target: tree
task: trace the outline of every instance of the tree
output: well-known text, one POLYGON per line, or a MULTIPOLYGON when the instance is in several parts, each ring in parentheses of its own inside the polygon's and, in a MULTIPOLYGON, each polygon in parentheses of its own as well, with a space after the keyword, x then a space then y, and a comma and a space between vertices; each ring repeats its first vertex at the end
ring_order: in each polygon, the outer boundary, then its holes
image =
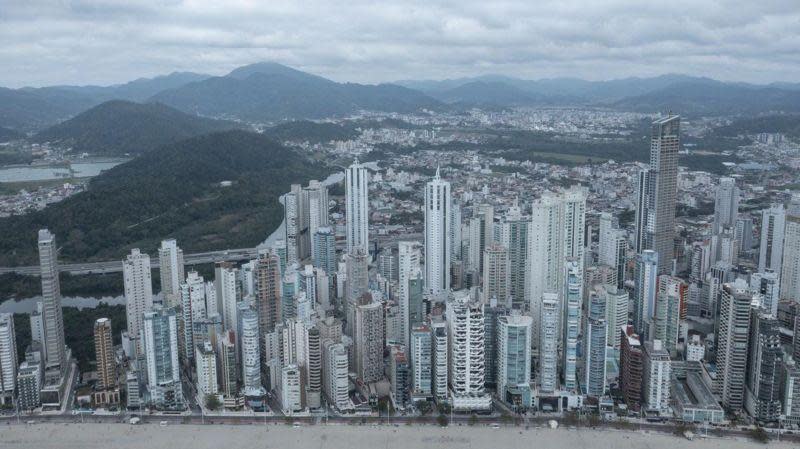
POLYGON ((443 414, 439 414, 437 418, 437 424, 441 427, 447 427, 448 423, 448 421, 447 416, 443 414))
POLYGON ((765 444, 769 442, 769 435, 763 427, 758 426, 750 430, 749 435, 753 440, 761 443, 765 444))
POLYGON ((212 394, 205 396, 205 406, 210 410, 215 410, 219 409, 222 405, 217 395, 210 395, 212 394))
POLYGON ((421 402, 418 404, 418 408, 422 416, 425 416, 432 411, 432 404, 427 401, 423 401, 425 402, 421 402))
POLYGON ((477 424, 478 423, 478 419, 476 415, 474 414, 472 414, 469 419, 468 424, 468 425, 473 426, 477 424))

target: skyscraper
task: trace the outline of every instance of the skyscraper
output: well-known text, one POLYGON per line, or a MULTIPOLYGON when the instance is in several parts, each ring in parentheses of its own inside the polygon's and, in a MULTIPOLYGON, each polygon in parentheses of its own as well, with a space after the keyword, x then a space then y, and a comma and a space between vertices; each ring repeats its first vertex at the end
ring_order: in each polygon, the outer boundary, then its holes
POLYGON ((677 188, 678 156, 680 149, 680 116, 669 115, 653 122, 652 130, 649 168, 640 175, 638 216, 641 220, 637 223, 637 250, 652 249, 658 253, 658 274, 669 274, 672 270, 674 251, 675 219, 677 188))
POLYGON ((383 304, 378 301, 373 301, 372 296, 367 293, 360 297, 356 307, 354 332, 355 348, 355 365, 357 376, 365 383, 375 382, 383 378, 384 370, 383 356, 384 346, 384 317, 383 304))
POLYGON ((606 307, 605 298, 592 291, 589 295, 588 313, 585 322, 583 335, 584 339, 582 351, 584 355, 584 384, 586 388, 586 395, 594 397, 599 397, 605 394, 606 388, 606 352, 607 340, 606 307))
POLYGON ((459 290, 451 293, 447 301, 446 312, 446 317, 449 328, 449 340, 448 344, 450 352, 449 374, 452 405, 456 410, 483 410, 491 408, 491 397, 485 393, 485 338, 484 305, 480 302, 472 299, 469 290, 459 290))
POLYGON ((720 312, 717 339, 717 372, 713 387, 716 394, 720 395, 723 406, 734 411, 743 409, 750 324, 750 310, 753 297, 748 291, 747 285, 736 283, 724 283, 720 297, 720 312))
POLYGON ((174 309, 155 308, 151 311, 145 312, 143 322, 143 343, 147 375, 147 387, 151 403, 158 408, 169 409, 184 409, 182 386, 181 387, 178 347, 178 323, 174 309))
POLYGON ((508 250, 509 268, 509 294, 512 308, 519 310, 524 310, 529 306, 526 302, 526 271, 527 263, 529 218, 523 216, 516 200, 514 204, 503 218, 500 224, 500 243, 508 250))
POLYGON ((494 209, 492 205, 488 204, 480 204, 474 208, 472 217, 469 223, 469 265, 471 269, 481 273, 483 272, 483 256, 486 246, 493 242, 494 228, 494 209))
POLYGON ((714 212, 713 233, 717 234, 726 228, 734 228, 738 217, 739 195, 739 188, 736 186, 734 178, 726 177, 722 177, 716 191, 714 212))
POLYGON ((425 287, 428 292, 435 294, 448 291, 450 287, 450 268, 451 246, 450 232, 451 204, 450 183, 441 179, 438 168, 433 179, 425 185, 425 287))
POLYGON ((620 386, 625 402, 630 409, 639 412, 641 405, 643 372, 644 368, 643 351, 642 343, 640 337, 636 334, 633 326, 627 325, 620 328, 621 345, 620 354, 620 386))
POLYGON ((180 297, 180 284, 184 282, 185 276, 183 251, 178 247, 175 239, 162 240, 159 250, 159 263, 161 290, 165 307, 175 307, 179 305, 180 297))
POLYGON ((784 231, 783 254, 780 283, 780 298, 786 300, 791 300, 796 302, 800 302, 800 206, 793 205, 786 214, 784 231))
MULTIPOLYGON (((240 304, 238 316, 238 345, 241 351, 242 379, 243 395, 251 397, 261 397, 265 392, 262 386, 261 375, 260 340, 262 335, 259 330, 259 314, 254 310, 244 304, 240 304)), ((277 375, 271 372, 271 376, 277 375)))
POLYGON ((443 321, 435 321, 431 323, 432 339, 432 392, 437 403, 442 403, 446 401, 448 397, 448 390, 449 368, 448 358, 449 354, 449 335, 447 323, 443 321))
POLYGON ((487 246, 484 252, 483 273, 482 278, 483 286, 482 291, 484 303, 490 303, 490 300, 496 299, 498 304, 505 306, 509 306, 509 262, 508 251, 504 246, 494 243, 487 246))
POLYGON ((619 289, 614 285, 595 285, 594 290, 602 299, 605 304, 607 332, 607 344, 615 349, 620 349, 621 339, 620 328, 627 325, 628 321, 629 293, 624 289, 619 289))
POLYGON ((329 275, 336 273, 336 266, 337 262, 336 258, 335 235, 333 228, 326 226, 320 226, 313 235, 313 256, 312 260, 315 267, 323 270, 329 275))
POLYGON ((292 264, 301 262, 307 255, 305 252, 307 248, 304 241, 308 238, 307 209, 305 198, 300 184, 292 184, 289 192, 284 195, 285 235, 287 251, 287 265, 291 266, 292 264))
POLYGON ((195 371, 197 391, 203 398, 207 395, 216 395, 219 391, 217 365, 217 356, 213 349, 211 342, 207 340, 197 345, 195 349, 196 355, 195 371))
POLYGON ((683 301, 682 297, 685 293, 686 285, 681 279, 670 276, 663 275, 658 278, 658 290, 656 294, 656 301, 652 319, 651 338, 661 340, 664 348, 668 353, 675 354, 677 351, 677 347, 679 335, 680 311, 681 305, 683 301))
POLYGON ((655 308, 655 304, 658 287, 657 282, 658 254, 651 250, 645 250, 642 254, 638 255, 635 262, 634 277, 634 292, 633 296, 634 304, 634 327, 637 334, 646 337, 649 333, 650 322, 655 308))
POLYGON ((542 393, 549 394, 555 392, 558 386, 558 347, 559 337, 558 333, 559 307, 558 295, 555 293, 544 293, 540 309, 540 316, 539 320, 540 324, 539 351, 539 371, 538 375, 539 389, 542 393))
POLYGON ((239 275, 239 271, 233 264, 226 262, 220 262, 215 265, 215 274, 214 283, 218 308, 221 315, 222 323, 225 330, 235 330, 237 325, 237 320, 236 316, 237 310, 237 304, 241 296, 238 279, 239 275))
POLYGON ((617 223, 609 213, 601 213, 600 217, 598 255, 598 260, 600 264, 613 268, 616 276, 616 287, 620 289, 624 288, 627 239, 624 231, 618 228, 617 223))
POLYGON ((123 262, 123 275, 126 304, 127 331, 129 340, 133 342, 135 350, 135 355, 140 355, 142 351, 140 339, 140 335, 144 313, 152 309, 153 305, 153 300, 150 259, 148 255, 140 252, 135 247, 123 262))
MULTIPOLYGON (((308 209, 307 217, 308 223, 308 231, 307 235, 312 239, 321 227, 327 227, 329 222, 329 208, 328 191, 326 186, 316 180, 310 180, 308 186, 304 188, 303 192, 305 197, 305 202, 308 209)), ((316 257, 316 247, 311 243, 311 255, 312 259, 316 257)))
POLYGON ((431 329, 427 324, 412 328, 410 337, 411 343, 410 347, 411 381, 411 393, 412 397, 426 398, 432 396, 432 359, 433 361, 432 346, 433 341, 431 329))
POLYGON ((328 339, 323 341, 323 390, 328 400, 329 404, 333 405, 337 410, 342 411, 352 408, 351 402, 349 398, 348 363, 348 355, 347 350, 344 345, 328 339))
POLYGON ((783 248, 783 244, 785 228, 786 212, 782 204, 772 204, 771 207, 762 211, 761 231, 758 268, 758 272, 764 272, 768 269, 772 269, 777 273, 782 273, 783 248))
POLYGON ((660 340, 656 340, 644 342, 643 389, 643 398, 645 404, 649 410, 657 412, 661 414, 669 412, 670 397, 671 367, 670 357, 660 340))
POLYGON ((398 244, 398 276, 397 301, 400 309, 401 319, 401 330, 404 344, 409 344, 408 338, 410 329, 409 325, 411 312, 410 297, 410 284, 412 281, 420 278, 421 271, 420 262, 419 243, 414 241, 400 241, 398 244))
POLYGON ((562 323, 561 327, 563 334, 562 346, 563 350, 562 363, 563 387, 569 391, 574 391, 578 388, 577 377, 577 351, 582 305, 582 284, 580 264, 577 260, 570 260, 565 265, 564 270, 565 286, 563 290, 563 304, 562 323))
POLYGON ((118 383, 117 381, 116 364, 113 347, 111 320, 107 318, 98 318, 94 325, 94 336, 95 356, 97 371, 98 388, 102 390, 112 389, 116 387, 118 383))
POLYGON ((781 414, 781 381, 783 352, 781 348, 779 323, 775 316, 768 314, 762 309, 752 309, 752 323, 749 346, 748 366, 744 404, 747 412, 757 420, 764 422, 773 422, 778 420, 781 414))
POLYGON ((368 260, 367 253, 358 248, 352 253, 345 254, 346 292, 344 304, 344 310, 346 321, 346 326, 345 333, 352 336, 355 322, 355 313, 357 303, 361 296, 369 291, 369 283, 368 260))
POLYGON ((4 405, 12 403, 17 389, 17 364, 18 360, 13 315, 9 313, 0 313, 0 404, 4 405))
POLYGON ((346 197, 346 228, 347 252, 350 253, 359 248, 364 254, 368 254, 369 249, 368 236, 368 189, 369 175, 367 169, 362 165, 356 159, 352 165, 346 169, 345 183, 346 197))
POLYGON ((267 251, 259 254, 256 261, 255 274, 255 309, 258 315, 259 327, 263 333, 272 332, 277 324, 283 321, 283 311, 281 293, 281 276, 280 261, 276 253, 272 251, 267 251))
POLYGON ((532 318, 528 316, 515 314, 498 317, 497 349, 497 390, 499 398, 508 403, 520 403, 525 407, 531 407, 531 332, 532 318))
POLYGON ((45 364, 46 370, 54 373, 57 372, 63 375, 67 368, 63 322, 58 264, 57 259, 57 248, 55 236, 46 229, 41 229, 38 235, 38 243, 43 302, 43 321, 45 333, 45 364))

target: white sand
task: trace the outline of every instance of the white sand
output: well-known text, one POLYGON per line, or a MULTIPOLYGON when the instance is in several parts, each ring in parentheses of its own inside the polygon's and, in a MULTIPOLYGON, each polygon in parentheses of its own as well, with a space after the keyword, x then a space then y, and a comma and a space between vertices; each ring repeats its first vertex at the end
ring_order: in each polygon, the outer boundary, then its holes
MULTIPOLYGON (((692 448, 749 449, 766 446, 744 439, 696 439, 692 441, 673 436, 623 431, 525 429, 458 426, 443 429, 431 426, 355 426, 341 425, 292 427, 282 424, 265 426, 251 425, 234 426, 224 425, 195 426, 191 425, 171 425, 164 427, 153 424, 133 426, 125 424, 37 424, 0 426, 0 447, 5 449, 18 448, 42 449, 55 448, 107 449, 116 448, 218 449, 257 448, 292 449, 423 449, 443 448, 464 449, 513 449, 517 448, 596 449, 677 449, 692 448)), ((792 444, 772 442, 769 448, 791 448, 792 444)))

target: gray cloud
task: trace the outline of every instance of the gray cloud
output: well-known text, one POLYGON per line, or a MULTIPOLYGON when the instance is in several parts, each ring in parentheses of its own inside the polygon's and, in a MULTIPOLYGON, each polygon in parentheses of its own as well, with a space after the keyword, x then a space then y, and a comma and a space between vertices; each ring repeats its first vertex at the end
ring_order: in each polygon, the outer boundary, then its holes
POLYGON ((435 1, 378 2, 363 0, 338 1, 178 0, 0 0, 0 85, 109 84, 181 70, 220 74, 249 63, 270 59, 341 81, 378 82, 412 78, 442 78, 494 73, 530 78, 565 76, 593 79, 682 73, 753 82, 800 81, 800 3, 794 0, 673 0, 666 3, 635 0, 435 1))

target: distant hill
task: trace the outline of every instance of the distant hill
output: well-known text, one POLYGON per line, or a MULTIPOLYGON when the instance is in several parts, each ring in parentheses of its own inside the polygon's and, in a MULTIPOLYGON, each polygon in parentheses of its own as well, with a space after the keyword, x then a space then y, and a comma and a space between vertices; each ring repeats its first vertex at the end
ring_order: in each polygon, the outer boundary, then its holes
POLYGON ((90 107, 95 104, 93 100, 81 94, 67 90, 52 88, 46 94, 34 89, 12 89, 0 88, 0 126, 18 130, 36 130, 70 117, 90 107))
POLYGON ((31 139, 35 142, 59 142, 64 145, 72 145, 73 151, 105 155, 139 154, 166 144, 214 131, 234 128, 235 124, 189 115, 164 105, 156 103, 142 104, 119 100, 112 100, 92 108, 66 121, 40 132, 31 139))
POLYGON ((326 169, 307 160, 299 154, 262 135, 236 130, 214 133, 185 140, 159 148, 109 170, 91 180, 88 190, 34 213, 0 219, 0 265, 36 264, 36 231, 47 226, 58 238, 61 261, 121 259, 134 246, 153 255, 160 239, 175 237, 186 252, 215 250, 255 246, 266 238, 281 222, 284 213, 277 197, 289 190, 290 183, 304 183, 315 177, 323 179, 326 169), (232 187, 220 187, 220 181, 232 181, 232 187))
POLYGON ((163 103, 189 113, 218 117, 231 117, 252 121, 276 121, 298 119, 314 119, 348 114, 361 109, 396 112, 410 112, 425 108, 440 108, 442 103, 417 91, 394 85, 367 85, 338 83, 275 63, 262 63, 239 68, 224 76, 191 83, 181 87, 164 91, 152 97, 151 100, 163 103))
POLYGON ((0 127, 0 143, 2 143, 20 139, 25 137, 25 135, 17 131, 8 128, 0 127))
POLYGON ((109 86, 54 86, 38 88, 7 89, 0 87, 0 126, 21 130, 39 130, 71 117, 92 107, 113 99, 120 99, 140 102, 163 90, 178 87, 187 83, 208 78, 208 75, 185 72, 177 72, 168 75, 151 78, 142 78, 124 84, 109 86))
POLYGON ((611 104, 615 109, 648 112, 673 110, 685 115, 715 115, 760 114, 772 112, 800 112, 800 91, 779 89, 774 87, 761 87, 708 80, 678 83, 642 95, 629 97, 611 104))
POLYGON ((462 85, 441 91, 431 92, 430 95, 437 99, 447 103, 470 105, 507 106, 521 106, 548 103, 548 97, 544 95, 527 91, 505 82, 497 81, 472 81, 462 85))

